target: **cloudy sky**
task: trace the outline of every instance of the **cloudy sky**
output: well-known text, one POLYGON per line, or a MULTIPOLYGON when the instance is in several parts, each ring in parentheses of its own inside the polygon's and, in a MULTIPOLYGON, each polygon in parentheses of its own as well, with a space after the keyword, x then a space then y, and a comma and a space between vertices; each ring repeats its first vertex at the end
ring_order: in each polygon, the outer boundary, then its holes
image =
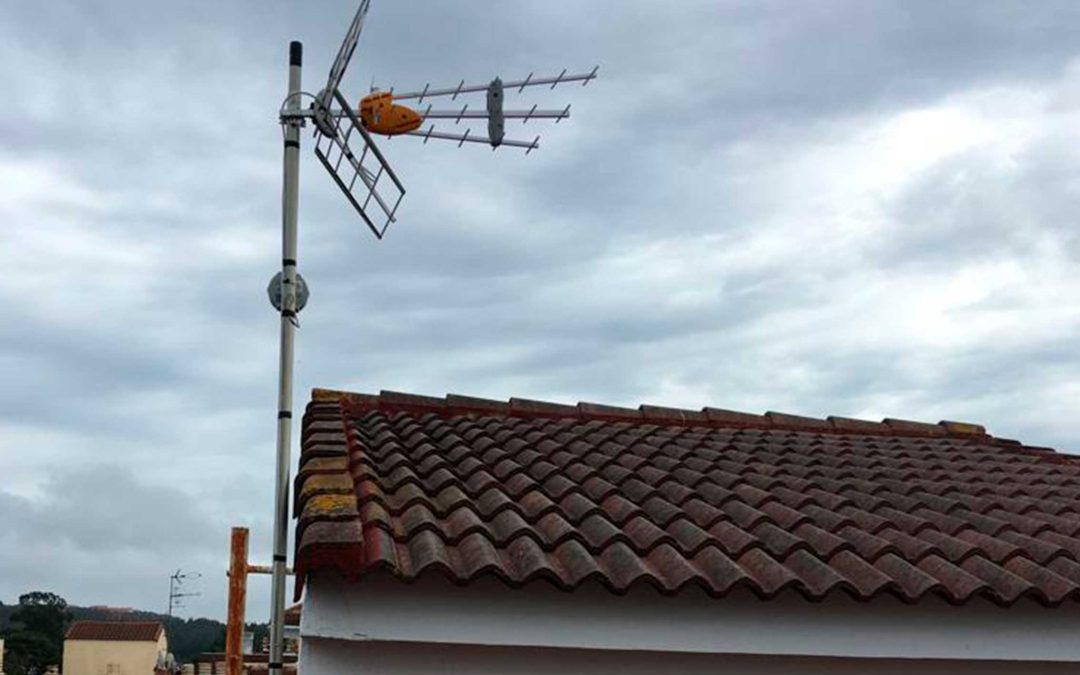
MULTIPOLYGON (((356 99, 372 84, 411 88, 602 66, 598 83, 510 97, 510 105, 575 106, 568 124, 508 124, 508 137, 543 137, 535 153, 393 139, 380 144, 409 190, 398 221, 378 243, 353 214, 303 143, 300 266, 314 293, 298 336, 297 402, 313 387, 678 406, 980 422, 996 435, 1080 451, 1080 242, 1076 222, 1080 173, 1080 3, 1060 2, 605 0, 587 1, 376 0, 343 89, 356 99)), ((126 605, 165 611, 169 574, 177 568, 202 573, 182 614, 224 617, 228 527, 249 525, 258 561, 269 560, 278 325, 264 290, 280 259, 280 134, 275 115, 284 93, 289 39, 305 42, 305 88, 318 89, 355 6, 354 0, 273 1, 12 0, 0 20, 0 267, 0 365, 0 601, 34 588, 56 591, 73 603, 126 605)), ((268 582, 257 580, 248 616, 266 616, 268 582)))

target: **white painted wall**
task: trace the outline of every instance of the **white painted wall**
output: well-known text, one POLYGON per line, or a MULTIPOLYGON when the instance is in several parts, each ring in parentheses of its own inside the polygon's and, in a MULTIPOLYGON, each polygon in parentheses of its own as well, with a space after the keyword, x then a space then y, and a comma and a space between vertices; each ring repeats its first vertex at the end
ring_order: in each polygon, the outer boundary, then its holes
MULTIPOLYGON (((437 576, 409 585, 388 577, 373 577, 355 585, 333 576, 314 576, 308 581, 301 630, 303 639, 302 660, 310 659, 316 671, 304 675, 322 675, 317 665, 333 639, 366 644, 348 649, 379 649, 373 642, 556 648, 562 650, 605 650, 675 652, 688 654, 798 656, 880 659, 928 659, 974 661, 1043 661, 1068 663, 1073 672, 1080 672, 1080 604, 1049 609, 1027 601, 1006 610, 982 601, 957 608, 931 598, 912 606, 887 597, 863 604, 843 596, 812 604, 793 593, 764 602, 747 593, 716 600, 694 589, 672 598, 645 587, 620 597, 595 584, 566 594, 542 582, 514 590, 492 579, 460 588, 437 576)), ((1018 672, 1044 673, 1029 663, 1018 672)), ((402 647, 387 647, 387 658, 402 647)))
POLYGON ((599 650, 549 649, 530 647, 488 647, 459 645, 377 642, 354 642, 313 638, 303 642, 300 670, 304 675, 669 675, 910 675, 1073 675, 1080 672, 1076 664, 1040 662, 877 659, 858 659, 794 656, 765 656, 599 650))

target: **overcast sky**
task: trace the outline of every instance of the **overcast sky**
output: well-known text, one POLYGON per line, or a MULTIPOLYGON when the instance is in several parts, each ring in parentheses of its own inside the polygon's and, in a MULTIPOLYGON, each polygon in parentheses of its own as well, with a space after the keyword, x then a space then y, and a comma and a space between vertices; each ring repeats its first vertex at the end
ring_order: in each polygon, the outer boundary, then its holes
MULTIPOLYGON (((510 107, 574 105, 569 123, 507 123, 508 138, 542 137, 538 153, 395 138, 380 144, 408 189, 398 222, 379 243, 353 214, 303 142, 299 265, 313 292, 299 331, 296 400, 302 407, 312 387, 679 406, 983 423, 992 434, 1080 451, 1080 229, 1080 2, 928 1, 528 1, 375 0, 343 90, 357 100, 372 84, 410 88, 602 67, 598 83, 507 96, 510 107)), ((73 603, 127 605, 164 612, 171 571, 202 572, 182 614, 224 618, 228 527, 249 525, 256 562, 269 562, 278 331, 264 288, 280 260, 281 135, 275 116, 285 92, 288 40, 305 42, 305 89, 319 89, 356 2, 10 0, 0 19, 0 305, 0 601, 33 589, 57 591, 73 603)), ((267 581, 259 577, 249 597, 249 618, 267 616, 267 581)))

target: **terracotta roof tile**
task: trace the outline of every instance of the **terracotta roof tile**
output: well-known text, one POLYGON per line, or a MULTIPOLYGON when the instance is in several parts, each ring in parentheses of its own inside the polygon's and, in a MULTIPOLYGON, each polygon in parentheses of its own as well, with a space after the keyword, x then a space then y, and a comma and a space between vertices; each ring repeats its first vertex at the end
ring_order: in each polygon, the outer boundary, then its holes
POLYGON ((114 641, 145 641, 156 642, 164 631, 162 624, 158 622, 139 622, 95 621, 81 620, 72 623, 65 634, 65 640, 114 641))
POLYGON ((439 398, 387 392, 376 396, 319 390, 305 415, 299 473, 296 478, 298 595, 307 573, 328 568, 354 580, 383 569, 406 582, 435 572, 463 585, 487 576, 517 587, 542 578, 567 591, 594 582, 620 594, 645 585, 671 595, 692 586, 718 597, 740 586, 764 598, 792 591, 814 600, 839 592, 867 601, 886 593, 912 603, 932 594, 958 604, 979 597, 1007 606, 1025 597, 1051 606, 1080 598, 1080 459, 991 437, 982 426, 955 422, 928 424, 891 419, 875 422, 835 417, 819 419, 776 413, 753 415, 711 408, 695 411, 644 406, 634 409, 587 403, 567 405, 517 399, 504 402, 455 395, 439 398))

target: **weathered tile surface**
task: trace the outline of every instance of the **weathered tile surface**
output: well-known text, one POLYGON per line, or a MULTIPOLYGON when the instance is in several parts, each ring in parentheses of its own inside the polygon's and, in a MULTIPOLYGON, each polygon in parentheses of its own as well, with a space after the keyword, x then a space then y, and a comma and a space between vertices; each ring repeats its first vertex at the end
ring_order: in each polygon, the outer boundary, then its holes
POLYGON ((821 420, 778 413, 751 415, 711 408, 695 411, 643 406, 637 410, 587 403, 571 406, 519 399, 503 402, 451 395, 444 399, 389 392, 374 396, 316 390, 304 419, 300 469, 296 481, 298 596, 307 572, 329 568, 352 580, 381 569, 407 581, 436 572, 460 584, 491 575, 516 588, 542 578, 565 590, 596 582, 619 594, 644 584, 671 595, 693 586, 717 597, 743 586, 764 598, 791 591, 815 600, 840 591, 864 601, 888 593, 911 603, 933 594, 959 605, 979 596, 1004 606, 1026 598, 1051 606, 1080 598, 1080 459, 988 436, 982 426, 956 422, 929 424, 889 419, 873 422, 835 417, 821 420))
POLYGON ((160 622, 102 621, 80 620, 72 623, 68 628, 65 634, 65 640, 114 641, 157 641, 164 629, 160 622))

